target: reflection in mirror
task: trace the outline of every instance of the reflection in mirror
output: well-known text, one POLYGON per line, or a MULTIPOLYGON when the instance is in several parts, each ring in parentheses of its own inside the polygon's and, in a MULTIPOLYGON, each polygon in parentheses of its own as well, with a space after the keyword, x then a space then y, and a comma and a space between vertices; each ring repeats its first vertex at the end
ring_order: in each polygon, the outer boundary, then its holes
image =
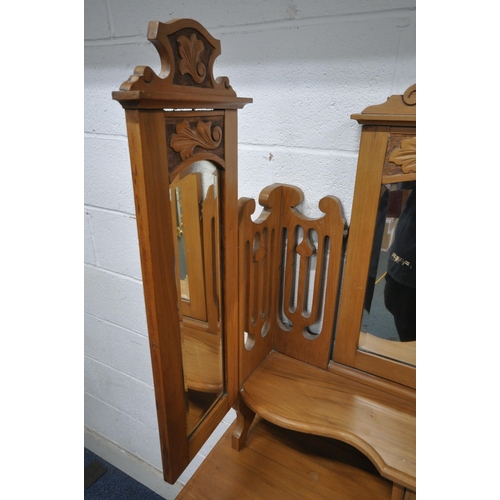
POLYGON ((175 246, 176 268, 182 341, 182 352, 187 424, 187 435, 189 436, 223 393, 222 331, 220 317, 220 259, 219 236, 220 219, 219 190, 219 177, 217 168, 213 163, 206 161, 199 161, 182 170, 171 183, 170 188, 172 208, 172 217, 175 246))
POLYGON ((188 278, 186 262, 185 238, 183 232, 182 206, 181 201, 181 191, 180 186, 177 186, 174 191, 175 195, 176 229, 178 252, 178 256, 180 291, 181 299, 188 301, 190 300, 188 278))
POLYGON ((416 181, 382 185, 380 196, 367 284, 359 343, 359 349, 403 362, 416 367, 415 353, 416 349, 416 279, 415 275, 416 245, 416 181))

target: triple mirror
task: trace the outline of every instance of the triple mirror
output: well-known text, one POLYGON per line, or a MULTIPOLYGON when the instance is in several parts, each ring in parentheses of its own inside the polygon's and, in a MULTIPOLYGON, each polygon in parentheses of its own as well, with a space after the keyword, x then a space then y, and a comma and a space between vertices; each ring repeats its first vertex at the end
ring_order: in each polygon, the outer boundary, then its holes
MULTIPOLYGON (((170 483, 174 483, 236 401, 240 383, 238 360, 239 296, 238 267, 237 111, 253 100, 237 97, 227 78, 213 78, 213 64, 220 52, 220 44, 196 21, 182 18, 168 23, 150 22, 147 35, 161 56, 161 72, 157 74, 147 66, 136 66, 134 74, 112 95, 125 109, 140 248, 142 272, 164 477, 170 483)), ((402 232, 405 248, 414 238, 415 200, 416 195, 414 90, 383 105, 371 107, 355 117, 363 126, 351 222, 333 354, 333 361, 411 388, 415 388, 415 321, 411 295, 405 295, 403 309, 393 301, 403 297, 401 289, 393 291, 394 265, 401 271, 415 270, 415 262, 400 245, 402 232)), ((402 284, 412 289, 410 280, 402 284)))

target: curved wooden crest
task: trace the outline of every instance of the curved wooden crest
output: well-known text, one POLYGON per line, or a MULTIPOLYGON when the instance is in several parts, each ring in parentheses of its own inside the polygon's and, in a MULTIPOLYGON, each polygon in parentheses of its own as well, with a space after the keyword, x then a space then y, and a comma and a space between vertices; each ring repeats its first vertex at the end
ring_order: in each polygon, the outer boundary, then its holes
POLYGON ((362 124, 371 124, 371 123, 396 125, 399 123, 406 125, 411 125, 414 121, 416 124, 416 83, 407 89, 403 95, 393 95, 389 97, 385 103, 377 105, 373 105, 366 108, 359 114, 354 114, 350 117, 362 124))
POLYGON ((156 74, 149 66, 137 66, 131 76, 121 86, 119 92, 113 92, 113 98, 121 102, 124 107, 138 107, 159 108, 164 107, 183 108, 207 107, 214 108, 240 108, 253 99, 237 98, 235 92, 232 88, 227 77, 215 78, 213 74, 214 61, 221 53, 220 41, 211 36, 201 24, 191 19, 178 19, 166 23, 151 21, 148 26, 148 39, 155 47, 159 53, 161 65, 160 73, 156 74))

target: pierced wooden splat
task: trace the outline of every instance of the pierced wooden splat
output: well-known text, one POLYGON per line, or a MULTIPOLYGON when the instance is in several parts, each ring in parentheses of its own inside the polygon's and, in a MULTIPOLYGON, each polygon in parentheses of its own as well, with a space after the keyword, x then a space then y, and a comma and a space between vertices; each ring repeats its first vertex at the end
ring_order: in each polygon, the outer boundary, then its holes
POLYGON ((262 214, 254 221, 250 220, 255 208, 255 201, 247 199, 240 200, 239 238, 240 242, 240 282, 242 298, 240 302, 240 334, 245 333, 246 337, 240 350, 240 372, 242 381, 268 353, 273 349, 326 369, 329 360, 335 310, 331 305, 336 303, 340 276, 341 258, 346 225, 339 199, 332 196, 324 197, 318 205, 325 215, 317 219, 308 218, 300 213, 296 207, 303 201, 303 192, 295 186, 275 184, 261 191, 259 202, 263 207, 262 214))
MULTIPOLYGON (((279 321, 275 342, 275 349, 316 365, 326 367, 326 356, 303 357, 298 354, 312 344, 303 341, 308 340, 319 341, 323 335, 325 348, 330 344, 333 331, 333 323, 337 291, 340 277, 341 257, 346 226, 341 205, 338 199, 331 195, 320 200, 319 207, 325 215, 317 220, 303 216, 294 206, 283 205, 281 223, 283 238, 281 245, 283 252, 281 279, 282 286, 279 295, 281 303, 278 317, 279 321)), ((322 346, 317 346, 313 351, 322 351, 322 346)))

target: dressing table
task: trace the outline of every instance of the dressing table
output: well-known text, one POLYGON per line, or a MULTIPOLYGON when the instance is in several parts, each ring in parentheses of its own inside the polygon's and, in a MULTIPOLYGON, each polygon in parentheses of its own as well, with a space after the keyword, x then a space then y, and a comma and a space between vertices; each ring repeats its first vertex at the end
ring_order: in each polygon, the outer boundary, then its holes
POLYGON ((294 498, 330 498, 335 491, 343 498, 416 499, 415 414, 416 398, 415 363, 414 276, 414 228, 416 185, 416 86, 352 116, 362 127, 351 223, 347 228, 341 203, 333 194, 318 202, 323 216, 313 220, 297 210, 305 195, 298 187, 281 184, 264 187, 258 200, 262 210, 254 220, 255 200, 237 198, 237 111, 253 100, 237 96, 226 77, 213 78, 213 63, 222 50, 219 43, 195 20, 181 19, 166 23, 150 22, 147 36, 159 53, 162 69, 157 76, 150 67, 138 66, 113 96, 125 109, 134 192, 164 478, 174 483, 231 407, 236 409, 237 419, 181 493, 180 498, 294 498), (390 295, 395 269, 411 276, 404 282, 404 306, 391 304, 391 297, 401 297, 403 288, 390 295))

